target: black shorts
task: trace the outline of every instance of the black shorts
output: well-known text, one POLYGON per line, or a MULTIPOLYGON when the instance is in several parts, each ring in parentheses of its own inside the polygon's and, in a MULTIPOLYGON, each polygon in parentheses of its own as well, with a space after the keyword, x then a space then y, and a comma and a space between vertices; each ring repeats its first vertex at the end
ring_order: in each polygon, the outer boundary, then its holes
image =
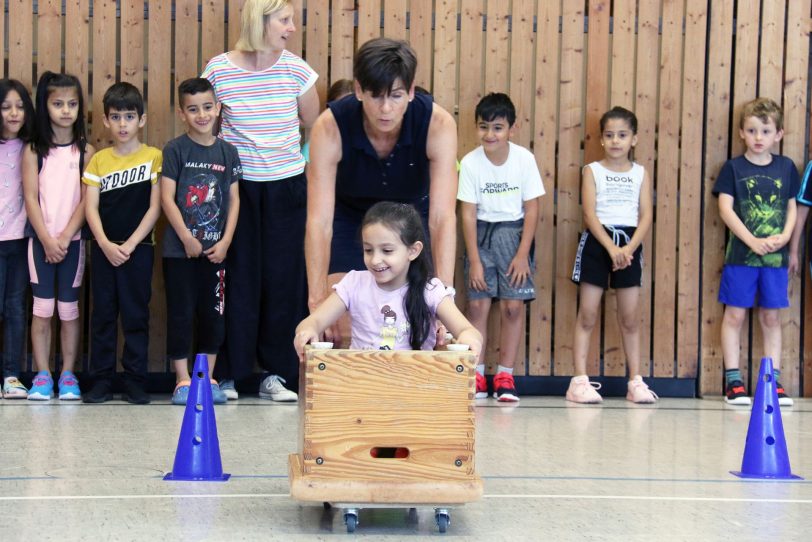
MULTIPOLYGON (((638 287, 642 286, 642 270, 643 266, 642 243, 634 252, 632 264, 624 269, 613 271, 611 258, 606 250, 589 231, 585 230, 581 235, 571 279, 575 284, 588 283, 606 289, 610 287, 616 289, 623 288, 638 287)), ((619 227, 603 227, 619 247, 625 246, 630 240, 637 228, 623 226, 619 227)))

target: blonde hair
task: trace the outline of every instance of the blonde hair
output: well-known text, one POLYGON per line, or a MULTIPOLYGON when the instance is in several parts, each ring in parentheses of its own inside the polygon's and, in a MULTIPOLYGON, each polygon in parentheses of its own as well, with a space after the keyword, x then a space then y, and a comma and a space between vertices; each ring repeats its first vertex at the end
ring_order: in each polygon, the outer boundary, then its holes
POLYGON ((291 0, 247 0, 242 8, 240 37, 235 46, 238 51, 251 52, 262 51, 266 49, 265 40, 265 30, 269 17, 275 13, 291 4, 291 0))
POLYGON ((769 98, 760 97, 749 102, 744 105, 741 112, 740 128, 743 128, 745 120, 750 117, 756 117, 763 123, 768 123, 769 119, 773 120, 778 131, 783 130, 783 112, 781 107, 773 100, 769 98))

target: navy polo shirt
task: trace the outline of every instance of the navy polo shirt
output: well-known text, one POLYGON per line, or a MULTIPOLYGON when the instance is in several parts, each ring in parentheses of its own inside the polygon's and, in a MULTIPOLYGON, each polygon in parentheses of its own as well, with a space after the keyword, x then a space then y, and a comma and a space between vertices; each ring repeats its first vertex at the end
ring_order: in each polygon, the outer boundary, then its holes
POLYGON ((345 272, 351 269, 364 269, 359 232, 359 228, 364 215, 371 206, 380 201, 391 201, 413 204, 423 217, 425 226, 428 217, 430 177, 427 153, 427 138, 433 105, 432 96, 416 94, 405 112, 398 140, 388 157, 379 158, 363 128, 363 114, 362 105, 353 94, 328 104, 335 118, 342 140, 342 158, 337 166, 335 190, 335 209, 330 268, 329 273, 345 272))

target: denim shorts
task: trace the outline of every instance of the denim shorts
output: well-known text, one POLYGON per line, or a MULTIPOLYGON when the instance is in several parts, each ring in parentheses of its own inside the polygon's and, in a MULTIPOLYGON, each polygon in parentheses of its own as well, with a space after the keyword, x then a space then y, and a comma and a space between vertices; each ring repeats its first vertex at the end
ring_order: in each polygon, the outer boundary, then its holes
POLYGON ((722 304, 743 308, 749 308, 756 305, 766 309, 777 309, 789 307, 788 290, 788 269, 784 267, 777 268, 769 267, 754 267, 739 265, 727 265, 723 267, 718 299, 722 304))

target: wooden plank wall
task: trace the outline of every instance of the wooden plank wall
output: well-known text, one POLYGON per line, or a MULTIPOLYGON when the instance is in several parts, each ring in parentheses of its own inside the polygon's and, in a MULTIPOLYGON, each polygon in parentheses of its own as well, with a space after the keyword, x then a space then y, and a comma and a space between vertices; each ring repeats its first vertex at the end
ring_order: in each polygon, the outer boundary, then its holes
MULTIPOLYGON (((785 136, 778 150, 804 167, 810 143, 808 76, 812 0, 495 0, 302 0, 294 3, 297 31, 289 42, 292 51, 303 56, 321 75, 317 87, 322 100, 331 81, 351 77, 353 51, 365 40, 382 35, 411 41, 420 58, 416 83, 432 91, 436 101, 458 118, 460 157, 477 145, 472 109, 487 91, 508 91, 517 106, 518 124, 514 141, 534 151, 546 189, 537 226, 537 299, 528 306, 528 339, 516 372, 534 376, 568 376, 573 370, 571 337, 576 315, 578 289, 569 281, 578 235, 582 228, 579 188, 581 166, 600 157, 598 118, 612 104, 634 109, 639 119, 639 140, 634 157, 650 171, 655 187, 655 224, 645 243, 646 265, 641 300, 643 371, 648 376, 697 379, 700 394, 721 393, 722 363, 719 336, 722 308, 716 301, 726 236, 710 189, 723 162, 743 149, 738 133, 738 111, 743 103, 761 94, 779 100, 785 108, 785 136)), ((233 46, 239 35, 242 0, 68 0, 7 0, 0 16, 0 43, 7 41, 2 74, 32 86, 45 69, 74 72, 84 84, 92 142, 100 147, 110 144, 102 126, 101 97, 106 87, 116 80, 128 80, 144 91, 150 115, 143 139, 158 147, 183 130, 174 113, 174 89, 180 80, 198 74, 209 58, 233 46)), ((808 275, 791 282, 791 308, 781 315, 784 326, 783 379, 791 394, 812 396, 812 339, 812 290, 808 275)), ((625 365, 615 313, 616 299, 607 295, 600 331, 594 337, 587 365, 592 375, 623 376, 625 365)), ((151 371, 164 372, 164 286, 156 265, 152 311, 151 371)), ((742 359, 758 361, 762 344, 756 318, 743 333, 742 359)), ((498 319, 492 317, 487 359, 491 371, 497 355, 498 319)), ((741 365, 752 375, 752 361, 741 365)))

